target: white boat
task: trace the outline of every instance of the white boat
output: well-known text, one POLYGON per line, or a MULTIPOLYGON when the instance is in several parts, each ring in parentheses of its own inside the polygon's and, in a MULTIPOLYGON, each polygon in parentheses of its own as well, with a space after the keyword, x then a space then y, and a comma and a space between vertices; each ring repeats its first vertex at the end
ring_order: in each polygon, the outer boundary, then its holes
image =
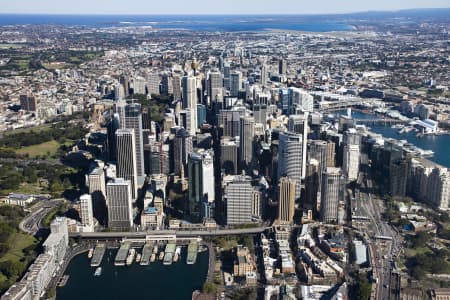
POLYGON ((97 267, 94 273, 94 276, 99 277, 97 276, 101 276, 102 272, 102 267, 97 267))
POLYGON ((158 253, 158 247, 156 244, 153 248, 153 253, 156 254, 158 253))
POLYGON ((181 254, 181 246, 178 246, 175 251, 174 257, 173 258, 173 262, 177 262, 181 254))
POLYGON ((90 248, 88 252, 88 257, 90 260, 93 256, 94 249, 92 248, 90 248))
POLYGON ((163 260, 164 256, 164 251, 161 251, 159 256, 159 260, 163 260))
POLYGON ((139 263, 140 262, 142 257, 140 253, 137 253, 136 258, 136 262, 139 263))
POLYGON ((136 253, 135 249, 131 248, 127 257, 126 261, 126 265, 129 266, 132 264, 135 258, 135 253, 136 253))
POLYGON ((156 258, 156 254, 154 252, 151 256, 150 261, 150 262, 154 263, 152 262, 155 262, 156 258))

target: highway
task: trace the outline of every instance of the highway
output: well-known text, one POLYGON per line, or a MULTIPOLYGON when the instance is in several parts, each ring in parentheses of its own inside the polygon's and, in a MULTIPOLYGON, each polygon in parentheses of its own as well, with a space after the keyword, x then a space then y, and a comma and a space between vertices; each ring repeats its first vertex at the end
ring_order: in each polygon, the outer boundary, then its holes
POLYGON ((42 221, 49 212, 65 201, 64 199, 55 199, 51 200, 42 200, 37 203, 30 208, 31 212, 27 215, 25 217, 19 224, 19 228, 20 230, 29 234, 35 235, 42 226, 41 223, 42 221))
POLYGON ((271 227, 256 227, 258 228, 235 229, 220 229, 198 230, 163 230, 131 232, 84 232, 70 233, 70 237, 88 239, 121 239, 125 238, 132 239, 145 239, 148 235, 157 236, 162 236, 175 235, 179 238, 204 237, 213 236, 238 235, 247 234, 257 234, 269 229, 271 227))

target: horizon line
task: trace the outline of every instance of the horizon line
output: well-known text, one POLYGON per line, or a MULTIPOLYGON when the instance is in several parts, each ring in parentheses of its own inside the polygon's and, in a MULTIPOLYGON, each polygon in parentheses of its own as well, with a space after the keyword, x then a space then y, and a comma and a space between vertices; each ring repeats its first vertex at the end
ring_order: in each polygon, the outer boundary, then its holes
POLYGON ((412 11, 450 9, 450 6, 446 7, 415 8, 409 8, 390 10, 385 10, 381 9, 375 10, 347 11, 349 12, 331 12, 327 13, 313 12, 283 13, 212 13, 154 13, 156 14, 148 13, 88 13, 90 12, 83 13, 49 12, 50 13, 40 12, 35 13, 29 12, 0 12, 0 15, 23 15, 46 16, 117 16, 303 16, 326 15, 341 15, 352 14, 375 13, 394 13, 412 11))

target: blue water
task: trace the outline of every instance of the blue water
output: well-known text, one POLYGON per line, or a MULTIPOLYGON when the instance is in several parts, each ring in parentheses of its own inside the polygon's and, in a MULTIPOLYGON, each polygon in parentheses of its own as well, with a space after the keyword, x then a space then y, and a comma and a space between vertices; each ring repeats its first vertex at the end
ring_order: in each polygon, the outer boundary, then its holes
MULTIPOLYGON (((430 150, 434 151, 434 156, 429 159, 439 164, 450 168, 450 135, 441 135, 437 136, 431 135, 427 135, 421 138, 417 137, 415 132, 411 132, 404 134, 398 134, 397 129, 394 129, 389 126, 379 125, 371 125, 369 130, 375 133, 381 134, 385 137, 389 138, 393 138, 399 140, 406 140, 410 143, 416 145, 416 146, 425 150, 430 150)), ((352 118, 358 119, 377 118, 376 116, 359 112, 357 111, 352 111, 352 118)), ((347 113, 343 111, 338 113, 347 113)))
POLYGON ((353 28, 344 22, 329 19, 325 16, 297 16, 293 15, 285 16, 231 16, 233 15, 223 16, 216 15, 212 16, 204 15, 199 16, 191 15, 172 16, 164 15, 97 15, 31 15, 9 14, 0 14, 0 25, 50 24, 57 25, 98 27, 125 26, 135 25, 138 26, 152 26, 155 28, 178 28, 191 30, 210 31, 225 31, 229 32, 244 31, 260 31, 268 29, 278 29, 316 32, 339 31, 350 30, 353 28))

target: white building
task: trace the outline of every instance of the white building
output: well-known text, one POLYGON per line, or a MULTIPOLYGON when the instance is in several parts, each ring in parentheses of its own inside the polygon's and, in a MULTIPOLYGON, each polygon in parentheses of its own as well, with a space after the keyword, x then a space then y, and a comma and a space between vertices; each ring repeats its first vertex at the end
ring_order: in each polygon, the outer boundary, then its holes
POLYGON ((85 194, 85 195, 80 196, 80 211, 81 223, 83 227, 82 230, 84 232, 93 232, 94 230, 94 226, 93 205, 92 198, 89 194, 85 194))
POLYGON ((344 146, 343 153, 343 168, 346 175, 348 181, 353 181, 357 180, 359 172, 360 158, 360 145, 348 144, 344 146))

